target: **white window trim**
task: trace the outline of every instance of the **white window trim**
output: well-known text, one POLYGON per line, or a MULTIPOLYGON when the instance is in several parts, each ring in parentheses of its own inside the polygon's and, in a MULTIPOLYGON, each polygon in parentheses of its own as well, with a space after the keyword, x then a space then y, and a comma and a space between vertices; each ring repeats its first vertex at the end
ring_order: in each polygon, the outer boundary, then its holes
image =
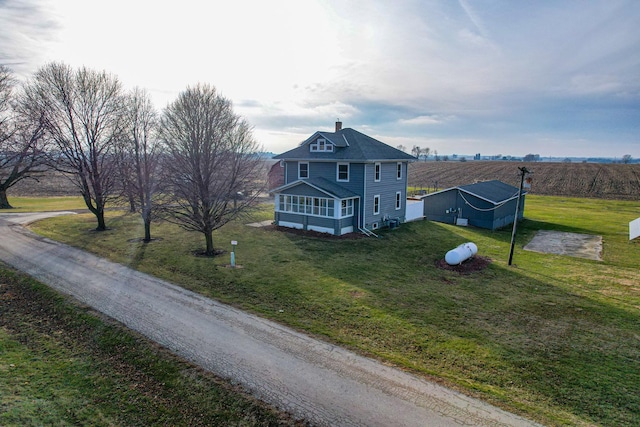
POLYGON ((375 164, 374 162, 374 182, 380 182, 381 180, 382 171, 381 170, 381 164, 380 162, 376 162, 375 164))
POLYGON ((340 162, 336 164, 336 181, 339 182, 349 182, 350 174, 350 163, 342 162, 340 162), (344 166, 345 164, 347 167, 347 179, 340 179, 340 166, 344 166))
POLYGON ((380 211, 380 207, 381 201, 380 195, 374 195, 373 200, 373 215, 379 215, 380 211), (377 203, 376 205, 376 201, 377 199, 377 203))
POLYGON ((396 191, 396 205, 395 209, 399 211, 402 207, 402 192, 398 191, 397 193, 396 191))
POLYGON ((309 177, 310 172, 309 169, 309 162, 299 162, 298 165, 298 179, 308 179, 309 177), (307 175, 306 177, 302 177, 300 173, 301 169, 301 165, 302 165, 305 164, 307 165, 307 175))
POLYGON ((275 209, 278 212, 317 217, 334 219, 339 217, 336 213, 336 206, 340 209, 340 203, 337 203, 337 199, 311 196, 303 196, 288 194, 277 194, 275 209), (300 207, 304 207, 303 212, 300 211, 300 207))
POLYGON ((313 142, 309 144, 310 150, 312 152, 334 152, 334 144, 329 141, 323 138, 319 138, 313 142), (320 142, 322 142, 322 149, 320 149, 320 142))
POLYGON ((398 162, 396 168, 397 181, 402 179, 402 162, 398 162))
POLYGON ((355 206, 355 198, 350 198, 348 199, 340 199, 340 202, 336 204, 338 209, 338 213, 337 218, 340 219, 344 218, 353 217, 354 216, 355 206), (347 215, 342 216, 342 202, 346 202, 346 208, 345 206, 346 214, 347 215))

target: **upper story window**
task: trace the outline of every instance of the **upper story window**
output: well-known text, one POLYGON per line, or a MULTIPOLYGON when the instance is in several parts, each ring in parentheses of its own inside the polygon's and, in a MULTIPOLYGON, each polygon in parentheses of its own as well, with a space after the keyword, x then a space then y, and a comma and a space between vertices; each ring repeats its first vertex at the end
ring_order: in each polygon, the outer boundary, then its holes
POLYGON ((309 163, 307 162, 299 162, 298 165, 298 178, 300 179, 304 179, 309 178, 309 163))
POLYGON ((345 181, 343 182, 349 181, 349 163, 338 163, 337 166, 337 181, 345 181))
POLYGON ((397 164, 397 178, 398 180, 402 179, 402 164, 403 163, 399 162, 397 164))
POLYGON ((328 142, 323 138, 319 138, 314 142, 310 144, 310 151, 313 152, 332 152, 334 151, 334 147, 332 143, 328 142))
POLYGON ((381 163, 377 162, 374 166, 374 181, 376 182, 380 182, 381 178, 381 163))

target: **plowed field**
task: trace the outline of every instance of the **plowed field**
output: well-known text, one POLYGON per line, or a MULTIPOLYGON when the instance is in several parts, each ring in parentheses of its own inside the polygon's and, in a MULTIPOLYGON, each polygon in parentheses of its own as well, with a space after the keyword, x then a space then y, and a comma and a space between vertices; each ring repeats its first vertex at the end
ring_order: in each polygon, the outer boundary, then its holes
MULTIPOLYGON (((518 187, 520 179, 518 167, 526 166, 532 173, 533 182, 530 193, 534 194, 629 200, 640 200, 640 164, 558 163, 548 163, 540 162, 532 163, 493 161, 440 162, 413 162, 409 167, 409 186, 422 188, 431 192, 436 187, 440 189, 482 181, 496 179, 518 187)), ((51 172, 38 180, 25 180, 10 189, 9 196, 53 196, 78 195, 77 190, 68 178, 57 172, 51 172)))
POLYGON ((497 180, 519 187, 520 181, 520 172, 517 168, 525 166, 532 174, 533 182, 529 193, 534 194, 626 200, 640 200, 640 164, 559 163, 531 163, 492 161, 439 162, 413 162, 409 167, 409 185, 431 191, 435 188, 444 189, 459 185, 471 184, 478 181, 497 180))

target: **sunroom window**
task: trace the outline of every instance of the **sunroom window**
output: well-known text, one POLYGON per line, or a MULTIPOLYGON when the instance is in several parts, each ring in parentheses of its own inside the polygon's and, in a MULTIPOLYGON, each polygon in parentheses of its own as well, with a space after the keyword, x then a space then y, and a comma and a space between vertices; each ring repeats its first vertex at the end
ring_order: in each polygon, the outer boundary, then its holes
POLYGON ((297 213, 323 217, 333 218, 335 216, 334 209, 335 204, 334 199, 316 197, 289 195, 284 195, 282 194, 278 196, 278 212, 284 212, 297 213))

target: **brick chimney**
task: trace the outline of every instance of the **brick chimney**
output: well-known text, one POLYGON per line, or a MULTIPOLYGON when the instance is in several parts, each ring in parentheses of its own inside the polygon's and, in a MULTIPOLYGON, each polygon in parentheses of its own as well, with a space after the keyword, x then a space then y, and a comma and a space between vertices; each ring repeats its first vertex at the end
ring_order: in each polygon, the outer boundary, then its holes
POLYGON ((338 120, 338 121, 335 122, 335 132, 337 132, 341 130, 342 128, 342 122, 338 120))

